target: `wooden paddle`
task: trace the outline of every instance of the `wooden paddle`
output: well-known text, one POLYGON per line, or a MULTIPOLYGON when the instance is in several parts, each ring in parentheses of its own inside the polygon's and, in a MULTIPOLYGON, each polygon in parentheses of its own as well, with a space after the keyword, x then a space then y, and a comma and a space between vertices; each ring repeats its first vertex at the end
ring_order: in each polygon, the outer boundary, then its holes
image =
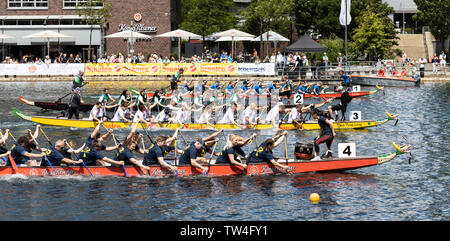
MULTIPOLYGON (((118 145, 117 142, 119 142, 120 144, 120 142, 111 131, 111 134, 113 138, 114 142, 116 146, 118 145)), ((124 172, 125 176, 128 177, 128 175, 126 170, 125 163, 122 165, 124 172)), ((104 127, 108 132, 111 130, 109 129, 102 124, 101 123, 102 127, 104 127)), ((117 155, 119 155, 120 154, 117 148, 117 155)))
MULTIPOLYGON (((73 94, 73 89, 71 92, 67 94, 62 97, 58 98, 55 102, 56 103, 61 102, 62 99, 70 95, 71 94, 73 94)), ((89 83, 85 83, 81 86, 77 88, 82 88, 83 87, 87 84, 89 83)))
MULTIPOLYGON (((9 159, 14 172, 17 174, 18 172, 18 168, 11 154, 9 154, 9 159)), ((0 134, 3 142, 6 146, 6 142, 4 138, 1 130, 0 129, 0 134)), ((11 133, 10 135, 12 136, 11 133)), ((13 139, 15 140, 14 137, 13 139)), ((8 133, 10 133, 9 131, 8 133)))
MULTIPOLYGON (((49 160, 46 154, 44 154, 44 157, 47 162, 47 163, 52 169, 55 174, 55 176, 56 174, 57 176, 56 171, 49 160)), ((30 134, 30 135, 38 148, 42 151, 42 149, 40 147, 38 142, 37 141, 31 133, 30 134)))

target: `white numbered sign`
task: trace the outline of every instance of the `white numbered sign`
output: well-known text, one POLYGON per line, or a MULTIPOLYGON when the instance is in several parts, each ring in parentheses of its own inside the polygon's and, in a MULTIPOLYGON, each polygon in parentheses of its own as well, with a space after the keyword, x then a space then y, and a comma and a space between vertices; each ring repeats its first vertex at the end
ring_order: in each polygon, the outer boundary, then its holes
POLYGON ((354 143, 339 143, 338 146, 338 156, 339 158, 348 157, 356 157, 356 144, 354 143))
POLYGON ((352 89, 354 93, 355 92, 359 92, 360 90, 360 85, 353 85, 352 89))
POLYGON ((358 121, 362 120, 361 113, 361 111, 351 111, 350 114, 350 120, 354 121, 358 121))
POLYGON ((297 104, 303 104, 303 94, 295 94, 294 97, 294 103, 297 104))

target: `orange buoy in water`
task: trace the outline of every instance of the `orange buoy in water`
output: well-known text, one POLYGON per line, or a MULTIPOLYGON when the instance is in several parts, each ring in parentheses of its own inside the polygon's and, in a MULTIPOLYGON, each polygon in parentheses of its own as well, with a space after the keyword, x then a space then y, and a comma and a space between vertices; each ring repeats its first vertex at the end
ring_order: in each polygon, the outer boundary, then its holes
POLYGON ((312 193, 309 198, 312 203, 317 204, 320 200, 320 196, 316 193, 312 193))

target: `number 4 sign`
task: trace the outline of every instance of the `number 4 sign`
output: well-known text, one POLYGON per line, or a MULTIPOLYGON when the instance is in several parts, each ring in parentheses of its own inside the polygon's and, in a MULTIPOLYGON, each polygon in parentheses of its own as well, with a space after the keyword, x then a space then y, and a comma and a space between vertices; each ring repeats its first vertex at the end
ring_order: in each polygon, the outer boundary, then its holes
POLYGON ((354 143, 339 143, 338 146, 338 156, 339 158, 348 157, 356 157, 356 144, 354 143))

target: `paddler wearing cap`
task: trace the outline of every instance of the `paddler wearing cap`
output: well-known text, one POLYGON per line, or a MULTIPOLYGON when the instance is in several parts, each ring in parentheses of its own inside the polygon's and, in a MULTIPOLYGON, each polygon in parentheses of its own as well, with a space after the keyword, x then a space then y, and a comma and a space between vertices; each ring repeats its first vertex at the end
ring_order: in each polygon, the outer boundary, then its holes
POLYGON ((337 120, 338 118, 338 110, 341 110, 342 113, 341 120, 345 120, 345 113, 348 105, 352 99, 347 89, 344 91, 343 92, 344 88, 343 86, 338 86, 335 90, 335 92, 342 92, 340 100, 341 103, 340 104, 328 106, 328 111, 331 119, 337 120), (334 119, 333 117, 333 110, 335 114, 336 115, 334 119))
POLYGON ((102 136, 100 136, 99 130, 104 121, 100 120, 98 124, 90 136, 86 139, 85 146, 79 154, 78 158, 84 161, 85 165, 97 165, 97 163, 103 166, 107 165, 103 162, 106 162, 117 165, 124 165, 124 161, 116 161, 105 156, 100 152, 103 150, 107 151, 111 151, 116 149, 120 146, 105 147, 101 142, 106 138, 112 133, 113 129, 110 129, 107 133, 102 136))

